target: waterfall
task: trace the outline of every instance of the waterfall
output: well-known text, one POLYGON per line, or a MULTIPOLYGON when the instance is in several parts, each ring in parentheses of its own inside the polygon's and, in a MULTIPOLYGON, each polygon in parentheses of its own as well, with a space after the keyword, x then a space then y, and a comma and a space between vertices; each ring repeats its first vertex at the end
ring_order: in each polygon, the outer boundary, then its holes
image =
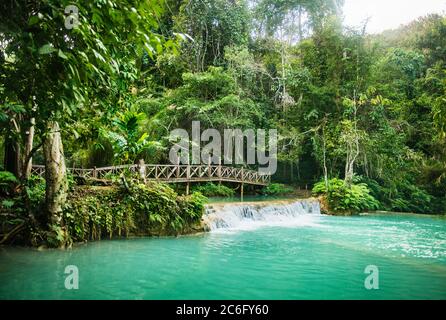
POLYGON ((268 202, 240 204, 214 204, 207 206, 205 215, 203 217, 203 221, 206 229, 210 231, 233 230, 249 230, 264 226, 281 226, 285 227, 308 226, 316 226, 321 215, 320 210, 319 202, 315 200, 304 200, 287 203, 279 202, 268 202))

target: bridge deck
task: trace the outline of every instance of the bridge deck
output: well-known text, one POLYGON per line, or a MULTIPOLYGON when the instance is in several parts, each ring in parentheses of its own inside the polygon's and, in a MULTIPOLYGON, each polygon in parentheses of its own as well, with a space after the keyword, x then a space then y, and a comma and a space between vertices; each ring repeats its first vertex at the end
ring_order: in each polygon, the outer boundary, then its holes
MULTIPOLYGON (((264 186, 270 182, 270 175, 260 175, 257 171, 240 168, 236 168, 218 165, 154 165, 148 164, 136 165, 123 165, 88 169, 80 168, 66 168, 71 174, 85 178, 110 179, 112 175, 118 175, 127 170, 138 173, 148 181, 158 181, 168 183, 207 182, 208 181, 221 181, 232 182, 264 186)), ((32 165, 32 173, 44 176, 45 170, 45 166, 41 165, 32 165)))

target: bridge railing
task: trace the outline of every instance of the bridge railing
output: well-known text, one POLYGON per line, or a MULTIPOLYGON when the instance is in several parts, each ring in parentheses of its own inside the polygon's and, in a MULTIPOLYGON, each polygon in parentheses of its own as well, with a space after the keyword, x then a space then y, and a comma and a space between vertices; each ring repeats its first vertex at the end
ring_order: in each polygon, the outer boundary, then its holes
MULTIPOLYGON (((104 167, 88 169, 80 168, 67 168, 68 172, 76 176, 87 178, 109 179, 113 175, 118 175, 127 170, 141 173, 145 176, 146 180, 153 180, 167 182, 208 181, 222 181, 241 182, 251 184, 267 185, 270 181, 270 175, 263 175, 256 171, 242 168, 237 168, 218 165, 167 165, 149 164, 139 165, 135 164, 133 165, 124 165, 104 167)), ((43 176, 45 172, 45 166, 41 165, 32 165, 32 173, 43 176)))

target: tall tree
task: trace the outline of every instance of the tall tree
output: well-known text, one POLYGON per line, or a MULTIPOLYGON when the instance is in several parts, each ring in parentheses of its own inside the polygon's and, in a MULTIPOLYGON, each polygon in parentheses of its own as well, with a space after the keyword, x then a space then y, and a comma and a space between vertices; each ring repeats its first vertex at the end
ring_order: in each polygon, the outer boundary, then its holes
POLYGON ((288 42, 294 43, 303 40, 304 36, 308 36, 313 30, 321 25, 325 17, 332 15, 340 14, 344 0, 256 0, 254 3, 254 15, 257 26, 257 35, 263 37, 277 37, 280 33, 282 38, 286 36, 288 42))
POLYGON ((181 8, 179 13, 175 18, 175 27, 177 31, 190 35, 190 40, 184 46, 183 51, 190 65, 190 69, 194 71, 205 71, 209 65, 221 65, 223 62, 225 48, 230 45, 238 45, 247 44, 249 33, 249 16, 245 0, 230 1, 226 0, 192 0, 190 1, 185 1, 181 8))

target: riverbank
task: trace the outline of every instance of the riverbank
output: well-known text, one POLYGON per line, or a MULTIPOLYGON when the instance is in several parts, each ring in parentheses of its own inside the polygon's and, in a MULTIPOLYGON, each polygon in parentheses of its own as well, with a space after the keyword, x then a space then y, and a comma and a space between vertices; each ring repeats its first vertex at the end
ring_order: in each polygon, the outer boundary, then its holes
POLYGON ((141 184, 136 181, 127 183, 123 185, 114 185, 105 187, 93 186, 73 186, 61 215, 61 222, 57 225, 49 223, 47 217, 42 209, 43 197, 35 200, 35 205, 28 208, 24 206, 23 196, 19 195, 14 199, 13 206, 1 213, 3 240, 3 244, 9 244, 39 247, 43 245, 49 247, 69 247, 74 243, 108 238, 136 236, 158 236, 186 234, 202 231, 200 221, 204 211, 205 197, 198 193, 194 193, 190 195, 180 195, 166 184, 156 183, 141 184), (14 221, 19 221, 20 230, 14 234, 15 230, 14 221))

